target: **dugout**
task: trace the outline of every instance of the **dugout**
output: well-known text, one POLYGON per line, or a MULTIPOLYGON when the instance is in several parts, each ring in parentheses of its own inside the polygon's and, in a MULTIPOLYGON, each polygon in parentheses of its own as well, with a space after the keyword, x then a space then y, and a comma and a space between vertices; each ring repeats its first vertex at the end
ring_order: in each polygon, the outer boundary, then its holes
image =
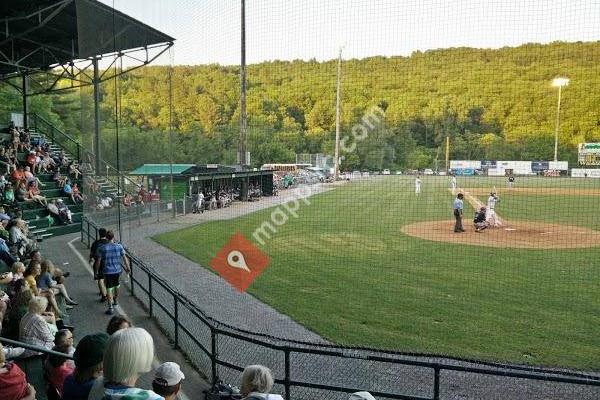
POLYGON ((179 199, 202 190, 207 191, 237 189, 241 188, 242 182, 247 181, 250 186, 260 187, 263 195, 269 196, 273 194, 274 187, 272 170, 262 171, 242 170, 237 166, 229 166, 217 164, 205 164, 201 165, 189 164, 144 164, 129 172, 129 176, 141 177, 142 185, 149 191, 156 188, 163 198, 168 198, 170 194, 170 182, 173 181, 173 192, 174 198, 179 199))

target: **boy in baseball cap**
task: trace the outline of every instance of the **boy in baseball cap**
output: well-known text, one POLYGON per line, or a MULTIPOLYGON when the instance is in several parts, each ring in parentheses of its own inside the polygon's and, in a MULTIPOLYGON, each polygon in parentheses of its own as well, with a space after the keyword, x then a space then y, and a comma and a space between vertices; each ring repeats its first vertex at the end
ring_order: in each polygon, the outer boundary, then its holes
POLYGON ((155 373, 155 377, 152 383, 153 391, 157 394, 164 397, 167 400, 174 400, 181 388, 181 382, 185 377, 178 364, 173 362, 166 362, 157 367, 155 373))

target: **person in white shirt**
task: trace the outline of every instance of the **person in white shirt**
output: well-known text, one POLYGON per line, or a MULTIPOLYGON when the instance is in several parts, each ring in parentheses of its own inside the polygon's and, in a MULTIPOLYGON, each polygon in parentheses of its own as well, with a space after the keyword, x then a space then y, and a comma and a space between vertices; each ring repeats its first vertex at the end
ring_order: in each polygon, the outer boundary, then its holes
POLYGON ((496 204, 499 200, 495 192, 491 192, 487 200, 486 219, 489 227, 498 227, 502 225, 495 211, 496 204))
POLYGON ((415 194, 418 195, 421 193, 421 186, 422 180, 421 182, 420 176, 417 176, 415 180, 415 194))
POLYGON ((241 385, 241 393, 244 397, 244 400, 284 400, 281 395, 269 393, 274 385, 274 378, 270 369, 261 365, 250 365, 245 368, 242 374, 241 385))
POLYGON ((457 181, 456 176, 453 175, 451 178, 451 186, 452 194, 454 194, 456 190, 457 186, 457 181))

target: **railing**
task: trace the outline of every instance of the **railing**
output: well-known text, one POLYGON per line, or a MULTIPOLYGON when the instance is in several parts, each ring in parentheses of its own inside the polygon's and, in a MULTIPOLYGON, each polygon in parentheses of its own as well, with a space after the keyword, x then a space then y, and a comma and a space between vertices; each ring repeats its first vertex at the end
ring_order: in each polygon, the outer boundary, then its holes
POLYGON ((67 359, 73 360, 73 356, 65 353, 58 352, 41 347, 22 342, 5 338, 0 336, 0 342, 10 345, 14 347, 20 347, 29 350, 49 355, 54 355, 63 357, 67 359))
MULTIPOLYGON (((437 356, 408 354, 287 340, 266 335, 241 330, 222 323, 208 316, 175 289, 143 261, 127 250, 131 263, 131 280, 129 287, 132 294, 138 298, 172 341, 173 347, 185 353, 193 364, 214 383, 220 378, 232 382, 239 381, 239 373, 247 365, 253 363, 265 364, 275 371, 277 388, 283 391, 286 400, 301 398, 347 398, 347 394, 367 388, 376 397, 393 399, 436 400, 449 395, 457 396, 454 387, 461 380, 465 387, 471 387, 475 381, 489 377, 494 378, 493 384, 500 388, 508 387, 511 380, 517 380, 521 388, 524 380, 533 381, 537 384, 548 383, 570 385, 567 391, 571 396, 565 397, 559 394, 556 398, 584 398, 570 391, 574 385, 594 391, 591 396, 600 395, 600 377, 579 373, 524 366, 516 366, 455 359, 456 363, 446 362, 422 361, 416 357, 433 359, 437 356), (347 367, 362 373, 364 379, 349 376, 347 367), (342 376, 327 376, 328 371, 337 373, 338 368, 343 371, 342 376), (414 385, 415 380, 424 385, 415 390, 414 385), (371 376, 368 372, 374 369, 380 372, 371 376), (497 379, 505 379, 505 383, 498 383, 497 379), (405 382, 401 376, 410 376, 405 382), (392 386, 396 387, 395 391, 388 390, 392 386), (397 380, 392 383, 390 376, 397 380)), ((89 247, 98 236, 96 224, 84 217, 82 221, 81 240, 89 247)), ((473 398, 483 398, 477 395, 473 398)))
POLYGON ((56 144, 60 146, 68 153, 77 160, 81 160, 81 145, 69 135, 57 128, 51 123, 44 118, 35 113, 31 113, 28 115, 29 121, 29 126, 34 128, 35 131, 44 134, 49 139, 52 144, 56 144))

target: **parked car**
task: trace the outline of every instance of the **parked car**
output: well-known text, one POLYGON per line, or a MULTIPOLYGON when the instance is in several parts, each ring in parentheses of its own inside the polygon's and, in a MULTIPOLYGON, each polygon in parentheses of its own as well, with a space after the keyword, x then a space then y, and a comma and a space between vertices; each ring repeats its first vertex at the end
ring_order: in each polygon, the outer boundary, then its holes
POLYGON ((432 175, 434 174, 433 170, 428 168, 429 169, 425 169, 423 173, 425 174, 423 175, 432 175))
POLYGON ((384 175, 390 175, 390 170, 388 169, 384 169, 382 173, 384 175))

